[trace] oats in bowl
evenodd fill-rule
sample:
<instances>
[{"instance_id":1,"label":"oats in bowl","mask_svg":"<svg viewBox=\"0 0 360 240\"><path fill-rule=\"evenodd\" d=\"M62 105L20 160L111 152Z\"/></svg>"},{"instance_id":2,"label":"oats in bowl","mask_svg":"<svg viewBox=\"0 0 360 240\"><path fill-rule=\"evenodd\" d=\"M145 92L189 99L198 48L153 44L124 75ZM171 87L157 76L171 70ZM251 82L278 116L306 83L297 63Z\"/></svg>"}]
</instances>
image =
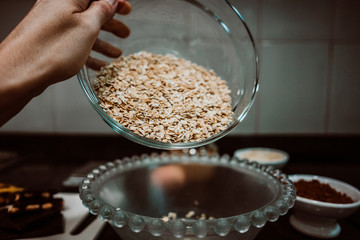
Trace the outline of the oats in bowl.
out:
<instances>
[{"instance_id":1,"label":"oats in bowl","mask_svg":"<svg viewBox=\"0 0 360 240\"><path fill-rule=\"evenodd\" d=\"M163 55L146 52L139 53L121 57L103 68L98 73L94 85L94 89L102 107L107 113L111 117L123 126L141 136L162 142L175 143L200 141L226 129L231 121L233 113L231 103L230 90L225 81L220 78L212 71L182 58L178 58L171 54Z\"/></svg>"}]
</instances>

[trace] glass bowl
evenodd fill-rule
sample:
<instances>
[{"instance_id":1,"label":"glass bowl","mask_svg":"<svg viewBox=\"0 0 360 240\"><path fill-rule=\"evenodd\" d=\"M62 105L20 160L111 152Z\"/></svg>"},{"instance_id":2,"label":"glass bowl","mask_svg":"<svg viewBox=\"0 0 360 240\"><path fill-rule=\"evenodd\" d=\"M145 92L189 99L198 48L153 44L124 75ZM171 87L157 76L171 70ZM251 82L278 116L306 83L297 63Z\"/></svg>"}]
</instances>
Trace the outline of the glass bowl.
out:
<instances>
[{"instance_id":1,"label":"glass bowl","mask_svg":"<svg viewBox=\"0 0 360 240\"><path fill-rule=\"evenodd\" d=\"M322 176L305 174L295 174L288 177L294 182L301 180L309 181L316 180L324 184L329 184L332 188L341 193L344 193L350 197L351 197L354 202L345 204L324 202L305 198L303 197L297 196L294 209L295 209L294 213L290 218L290 222L293 227L300 232L306 235L317 238L335 238L341 233L341 227L336 220L345 218L356 212L360 206L360 191L351 185L342 181L335 179Z\"/></svg>"},{"instance_id":2,"label":"glass bowl","mask_svg":"<svg viewBox=\"0 0 360 240\"><path fill-rule=\"evenodd\" d=\"M162 153L149 155L135 156L112 162L100 166L87 175L80 186L80 197L83 203L93 215L97 215L101 220L109 222L122 239L150 240L155 239L220 239L254 239L266 222L275 222L280 216L285 215L294 204L296 197L295 187L288 177L279 170L253 162L237 160L226 155L195 155ZM163 216L173 216L176 213L176 218L169 219Z\"/></svg>"},{"instance_id":3,"label":"glass bowl","mask_svg":"<svg viewBox=\"0 0 360 240\"><path fill-rule=\"evenodd\" d=\"M108 33L101 33L100 38L122 49L124 56L144 51L159 54L170 54L183 58L212 70L219 76L226 81L231 91L232 109L234 113L230 124L226 129L207 139L195 142L175 143L166 143L139 136L121 125L107 114L100 105L93 88L93 84L96 77L96 72L84 66L77 76L84 91L91 104L104 121L116 132L133 141L146 146L161 149L176 149L193 148L205 145L215 141L224 136L241 122L252 105L258 86L258 59L253 38L244 20L238 11L230 0L221 1L217 0L128 0L132 5L132 12L125 16L116 16L132 30L129 37L122 39ZM100 55L93 56L108 62L112 60Z\"/></svg>"}]
</instances>

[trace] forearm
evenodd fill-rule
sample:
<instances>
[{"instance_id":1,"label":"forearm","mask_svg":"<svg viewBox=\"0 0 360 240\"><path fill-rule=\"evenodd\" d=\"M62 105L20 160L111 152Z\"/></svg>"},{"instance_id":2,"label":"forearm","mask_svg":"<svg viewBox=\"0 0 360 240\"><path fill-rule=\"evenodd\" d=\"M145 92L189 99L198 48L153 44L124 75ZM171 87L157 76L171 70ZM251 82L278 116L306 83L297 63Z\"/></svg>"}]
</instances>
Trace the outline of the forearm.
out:
<instances>
[{"instance_id":1,"label":"forearm","mask_svg":"<svg viewBox=\"0 0 360 240\"><path fill-rule=\"evenodd\" d=\"M44 6L35 6L29 14L24 19L10 34L0 45L0 126L14 116L33 98L39 95L51 84L67 79L76 74L76 70L80 68L84 63L88 54L91 50L92 45L90 42L88 48L77 54L71 55L75 50L66 48L72 45L81 30L78 27L78 23L71 19L70 23L75 27L66 26L65 22L59 23L45 24L52 20L43 18L36 23L36 18L45 8L49 11L53 11L53 9L48 9ZM65 63L73 60L77 56L82 56L78 61L79 66L72 64L75 68L69 68ZM92 34L90 41L96 41L96 34ZM58 24L58 26L53 25Z\"/></svg>"},{"instance_id":2,"label":"forearm","mask_svg":"<svg viewBox=\"0 0 360 240\"><path fill-rule=\"evenodd\" d=\"M41 61L35 61L25 54L23 47L23 44L19 44L15 41L8 42L6 45L6 40L0 44L0 120L0 126L15 115L34 97L40 94L49 85L47 78L49 75L48 70Z\"/></svg>"}]
</instances>

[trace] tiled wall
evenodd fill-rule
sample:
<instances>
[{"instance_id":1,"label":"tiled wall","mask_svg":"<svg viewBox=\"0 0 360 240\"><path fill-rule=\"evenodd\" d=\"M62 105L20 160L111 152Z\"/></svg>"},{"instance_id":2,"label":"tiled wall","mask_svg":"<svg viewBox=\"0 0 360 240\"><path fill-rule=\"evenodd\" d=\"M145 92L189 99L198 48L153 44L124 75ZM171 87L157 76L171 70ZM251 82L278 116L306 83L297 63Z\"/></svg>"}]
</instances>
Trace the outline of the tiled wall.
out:
<instances>
[{"instance_id":1,"label":"tiled wall","mask_svg":"<svg viewBox=\"0 0 360 240\"><path fill-rule=\"evenodd\" d=\"M256 39L260 58L260 90L253 107L244 121L232 134L360 134L360 1L352 0L234 0L235 4L243 15ZM73 77L67 81L51 86L41 95L33 100L15 117L0 129L3 132L13 132L80 133L98 133L113 134L112 130L100 119L89 104L78 83L77 79ZM29 9L34 1L7 1L2 1L0 12L0 39L4 38Z\"/></svg>"}]
</instances>

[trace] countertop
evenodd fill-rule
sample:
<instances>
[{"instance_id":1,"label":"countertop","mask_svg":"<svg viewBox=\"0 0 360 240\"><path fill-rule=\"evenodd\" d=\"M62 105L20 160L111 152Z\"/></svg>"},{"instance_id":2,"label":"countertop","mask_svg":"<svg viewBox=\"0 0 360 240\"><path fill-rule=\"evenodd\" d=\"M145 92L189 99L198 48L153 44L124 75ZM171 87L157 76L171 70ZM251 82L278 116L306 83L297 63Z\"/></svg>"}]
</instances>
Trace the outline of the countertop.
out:
<instances>
[{"instance_id":1,"label":"countertop","mask_svg":"<svg viewBox=\"0 0 360 240\"><path fill-rule=\"evenodd\" d=\"M76 192L76 188L63 187L63 181L68 177L90 161L103 162L111 161L125 157L144 153L161 152L131 142L119 136L108 136L86 135L79 136L71 135L48 135L0 134L0 159L8 153L13 154L15 160L4 165L0 165L0 182L10 183L27 188L39 188L45 185L49 188L54 188L61 192ZM360 145L360 136L292 136L270 135L268 136L254 136L226 137L216 142L219 153L232 155L236 149L248 147L269 147L281 149L289 153L291 161L281 170L287 174L303 173L325 176L342 180L360 189L360 161L357 150ZM298 232L291 227L289 220L292 210L287 214L274 223L267 223L255 240L283 240L287 239L302 240L313 239ZM356 239L360 234L360 211L348 218L339 221L342 231L336 239L342 240L349 239ZM119 239L108 225L96 239Z\"/></svg>"}]
</instances>

